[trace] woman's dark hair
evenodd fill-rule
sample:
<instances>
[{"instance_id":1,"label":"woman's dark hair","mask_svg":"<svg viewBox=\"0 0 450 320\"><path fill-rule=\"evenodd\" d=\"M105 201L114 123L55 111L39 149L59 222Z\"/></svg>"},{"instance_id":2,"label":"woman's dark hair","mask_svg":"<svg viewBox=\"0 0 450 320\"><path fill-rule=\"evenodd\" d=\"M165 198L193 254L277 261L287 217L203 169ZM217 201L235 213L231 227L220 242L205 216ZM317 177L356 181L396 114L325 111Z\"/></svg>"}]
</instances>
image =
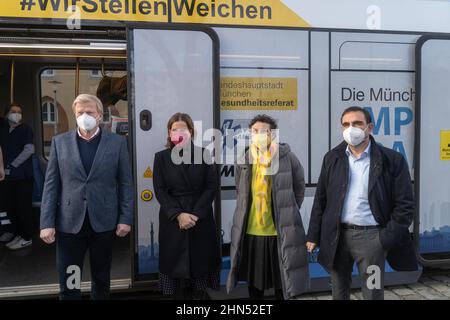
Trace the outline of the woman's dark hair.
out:
<instances>
[{"instance_id":1,"label":"woman's dark hair","mask_svg":"<svg viewBox=\"0 0 450 320\"><path fill-rule=\"evenodd\" d=\"M168 132L172 129L172 125L176 122L181 121L185 122L190 132L192 137L194 137L195 132L194 130L194 126L193 122L191 118L188 114L184 113L177 113L173 115L172 115L168 122L167 127ZM172 148L176 145L171 141L170 135L168 135L167 140L166 147L168 148Z\"/></svg>"},{"instance_id":2,"label":"woman's dark hair","mask_svg":"<svg viewBox=\"0 0 450 320\"><path fill-rule=\"evenodd\" d=\"M251 128L256 122L260 122L265 123L270 125L270 129L273 130L278 128L276 120L269 116L265 114L260 114L256 116L250 121L249 128Z\"/></svg>"},{"instance_id":3,"label":"woman's dark hair","mask_svg":"<svg viewBox=\"0 0 450 320\"><path fill-rule=\"evenodd\" d=\"M341 116L341 122L342 124L342 120L345 114L352 112L361 112L364 114L366 121L367 125L368 124L372 123L372 121L370 113L369 114L368 110L358 106L351 106L344 110L344 111Z\"/></svg>"},{"instance_id":4,"label":"woman's dark hair","mask_svg":"<svg viewBox=\"0 0 450 320\"><path fill-rule=\"evenodd\" d=\"M14 107L18 107L22 110L23 110L22 106L19 104L14 102L12 103L7 106L6 107L4 113L5 116L9 113L13 106Z\"/></svg>"}]
</instances>

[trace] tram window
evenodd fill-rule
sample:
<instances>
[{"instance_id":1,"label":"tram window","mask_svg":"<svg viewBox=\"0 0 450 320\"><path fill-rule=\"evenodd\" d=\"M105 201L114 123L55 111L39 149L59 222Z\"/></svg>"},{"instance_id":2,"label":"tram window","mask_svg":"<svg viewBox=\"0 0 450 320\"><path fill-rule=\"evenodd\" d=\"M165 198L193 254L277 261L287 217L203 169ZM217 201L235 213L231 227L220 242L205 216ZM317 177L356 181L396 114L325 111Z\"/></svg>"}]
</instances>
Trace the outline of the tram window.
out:
<instances>
[{"instance_id":1,"label":"tram window","mask_svg":"<svg viewBox=\"0 0 450 320\"><path fill-rule=\"evenodd\" d=\"M72 105L76 95L75 90L76 69L46 69L41 72L40 78L41 86L41 115L43 138L43 154L47 159L50 151L51 141L53 136L72 130L76 128L76 120L73 114ZM128 115L128 108L127 101L119 100L116 104L104 105L104 112L101 127L107 130L122 134L127 134L122 129L128 127L122 123L127 123ZM80 70L79 85L79 93L87 93L96 95L97 89L103 77L101 70ZM126 75L126 71L116 71L108 70L107 76L116 78L120 78Z\"/></svg>"}]
</instances>

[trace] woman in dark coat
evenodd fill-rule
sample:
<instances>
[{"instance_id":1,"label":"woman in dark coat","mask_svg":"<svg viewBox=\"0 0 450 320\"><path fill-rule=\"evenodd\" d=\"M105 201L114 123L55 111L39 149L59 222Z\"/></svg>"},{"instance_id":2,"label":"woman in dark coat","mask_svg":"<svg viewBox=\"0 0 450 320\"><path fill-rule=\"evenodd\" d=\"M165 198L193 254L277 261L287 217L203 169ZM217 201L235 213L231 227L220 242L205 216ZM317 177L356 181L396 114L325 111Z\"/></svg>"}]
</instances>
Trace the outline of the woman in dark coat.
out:
<instances>
[{"instance_id":1,"label":"woman in dark coat","mask_svg":"<svg viewBox=\"0 0 450 320\"><path fill-rule=\"evenodd\" d=\"M160 288L163 294L171 295L176 299L182 299L203 298L207 287L219 290L220 255L218 238L212 205L218 190L218 181L215 167L208 153L202 148L194 146L190 138L194 135L194 125L188 114L178 113L171 117L168 123L168 139L166 149L155 154L154 165L154 181L155 195L161 206L159 216L159 250ZM194 153L200 154L200 163L194 162Z\"/></svg>"},{"instance_id":2,"label":"woman in dark coat","mask_svg":"<svg viewBox=\"0 0 450 320\"><path fill-rule=\"evenodd\" d=\"M0 131L3 138L4 167L5 171L4 198L6 201L6 211L12 223L9 227L9 232L5 232L0 238L0 242L7 242L5 246L11 250L20 250L32 246L33 228L32 194L33 192L33 175L32 156L35 151L32 129L22 121L22 107L16 103L12 103L6 108L5 113L8 123L7 128Z\"/></svg>"}]
</instances>

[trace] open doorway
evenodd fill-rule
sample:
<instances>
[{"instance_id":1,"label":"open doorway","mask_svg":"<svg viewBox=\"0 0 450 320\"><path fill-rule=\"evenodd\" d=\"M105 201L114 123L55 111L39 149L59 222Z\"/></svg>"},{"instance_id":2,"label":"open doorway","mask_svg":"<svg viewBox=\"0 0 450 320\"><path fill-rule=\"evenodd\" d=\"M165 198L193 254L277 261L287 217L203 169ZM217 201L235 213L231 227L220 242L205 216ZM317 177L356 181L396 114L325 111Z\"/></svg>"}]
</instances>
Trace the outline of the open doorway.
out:
<instances>
[{"instance_id":1,"label":"open doorway","mask_svg":"<svg viewBox=\"0 0 450 320\"><path fill-rule=\"evenodd\" d=\"M102 129L128 136L128 106L126 101L126 51L125 44L116 43L112 46L105 44L94 44L88 42L82 45L14 45L0 44L0 84L2 88L0 95L1 113L3 117L3 107L13 101L23 105L23 122L32 128L35 148L33 171L34 178L33 197L33 246L18 250L9 250L4 243L0 243L0 297L19 295L50 294L58 293L58 277L56 267L55 244L47 245L39 239L39 228L40 202L46 167L52 137L77 128L72 109L72 102L79 93L87 93L99 96L104 104L104 113L101 125ZM131 281L132 259L132 234L124 238L115 238L111 275L112 287L128 287ZM88 257L83 268L82 287L89 288L90 274ZM7 229L11 222L6 211L1 218L0 234ZM117 82L122 81L121 93L112 92L111 79Z\"/></svg>"}]
</instances>

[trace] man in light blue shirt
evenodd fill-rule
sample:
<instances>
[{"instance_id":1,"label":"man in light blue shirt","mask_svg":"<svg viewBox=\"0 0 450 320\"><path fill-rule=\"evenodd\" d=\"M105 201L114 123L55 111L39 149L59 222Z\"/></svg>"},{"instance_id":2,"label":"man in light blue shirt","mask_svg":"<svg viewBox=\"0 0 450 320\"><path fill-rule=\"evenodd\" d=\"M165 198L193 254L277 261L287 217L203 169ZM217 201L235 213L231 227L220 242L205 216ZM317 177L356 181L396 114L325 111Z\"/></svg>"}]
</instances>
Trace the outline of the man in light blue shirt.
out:
<instances>
[{"instance_id":1,"label":"man in light blue shirt","mask_svg":"<svg viewBox=\"0 0 450 320\"><path fill-rule=\"evenodd\" d=\"M333 300L350 300L350 293L354 263L356 262L360 277L363 297L366 300L380 300L384 298L384 270L387 251L382 245L380 235L383 221L379 201L386 201L388 192L384 186L381 194L379 182L385 186L381 172L381 165L382 161L380 148L371 136L374 125L368 111L356 106L345 109L341 117L342 134L345 141L329 153L324 159L324 167L329 173L321 173L321 180L318 189L309 227L307 247L310 252L320 243L319 262L327 267L331 275L332 290ZM323 219L330 219L326 223Z\"/></svg>"},{"instance_id":2,"label":"man in light blue shirt","mask_svg":"<svg viewBox=\"0 0 450 320\"><path fill-rule=\"evenodd\" d=\"M348 174L347 187L341 213L341 234L335 259L335 266L331 273L334 299L348 299L351 283L351 271L356 261L361 279L363 298L369 300L382 300L384 296L383 288L384 284L384 269L386 254L386 250L382 247L379 234L380 230L369 204L369 181L371 162L371 153L372 143L370 139L370 135L373 129L373 123L365 110L349 108L342 116L343 137L347 144L345 151L348 161ZM379 272L378 283L369 285L369 277L374 272Z\"/></svg>"}]
</instances>

